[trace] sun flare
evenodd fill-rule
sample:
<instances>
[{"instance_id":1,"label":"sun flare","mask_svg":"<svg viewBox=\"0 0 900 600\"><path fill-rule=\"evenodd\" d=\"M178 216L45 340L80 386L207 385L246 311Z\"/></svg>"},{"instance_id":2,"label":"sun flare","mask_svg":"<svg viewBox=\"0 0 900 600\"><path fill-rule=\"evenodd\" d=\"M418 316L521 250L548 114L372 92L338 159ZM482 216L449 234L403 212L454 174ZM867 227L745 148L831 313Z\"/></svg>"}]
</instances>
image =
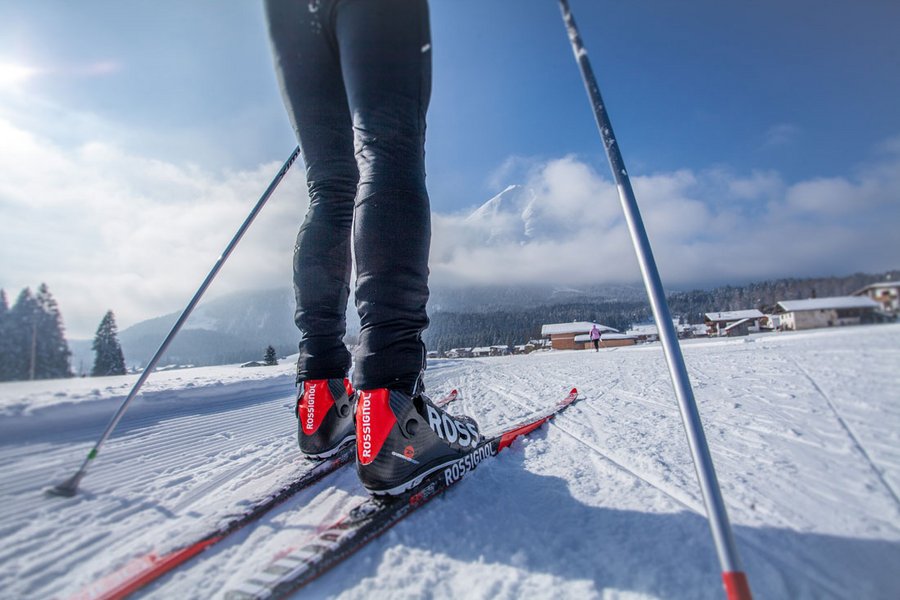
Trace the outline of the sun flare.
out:
<instances>
[{"instance_id":1,"label":"sun flare","mask_svg":"<svg viewBox=\"0 0 900 600\"><path fill-rule=\"evenodd\" d=\"M38 69L19 64L0 61L0 87L11 87L20 84L24 82L38 73Z\"/></svg>"}]
</instances>

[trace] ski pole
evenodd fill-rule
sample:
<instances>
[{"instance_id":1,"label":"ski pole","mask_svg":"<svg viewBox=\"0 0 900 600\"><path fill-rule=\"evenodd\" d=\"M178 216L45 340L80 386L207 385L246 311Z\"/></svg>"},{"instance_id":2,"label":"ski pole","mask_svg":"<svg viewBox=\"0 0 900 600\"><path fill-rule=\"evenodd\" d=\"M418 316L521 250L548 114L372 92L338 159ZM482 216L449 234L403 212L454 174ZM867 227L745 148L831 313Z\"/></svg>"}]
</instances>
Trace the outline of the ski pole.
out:
<instances>
[{"instance_id":1,"label":"ski pole","mask_svg":"<svg viewBox=\"0 0 900 600\"><path fill-rule=\"evenodd\" d=\"M296 147L255 205L214 265L162 343L145 368L125 399L114 414L106 428L85 459L78 471L69 479L47 490L52 495L71 497L75 495L91 461L97 457L100 449L120 421L128 407L190 315L201 298L237 245L299 155L300 149Z\"/></svg>"},{"instance_id":2,"label":"ski pole","mask_svg":"<svg viewBox=\"0 0 900 600\"><path fill-rule=\"evenodd\" d=\"M680 347L650 244L616 138L588 57L567 0L559 0L564 22L593 110L596 121L617 186L619 197L646 287L678 403L706 508L708 518L720 565L726 594L729 600L751 600L751 594L748 581L741 567L732 531Z\"/></svg>"}]
</instances>

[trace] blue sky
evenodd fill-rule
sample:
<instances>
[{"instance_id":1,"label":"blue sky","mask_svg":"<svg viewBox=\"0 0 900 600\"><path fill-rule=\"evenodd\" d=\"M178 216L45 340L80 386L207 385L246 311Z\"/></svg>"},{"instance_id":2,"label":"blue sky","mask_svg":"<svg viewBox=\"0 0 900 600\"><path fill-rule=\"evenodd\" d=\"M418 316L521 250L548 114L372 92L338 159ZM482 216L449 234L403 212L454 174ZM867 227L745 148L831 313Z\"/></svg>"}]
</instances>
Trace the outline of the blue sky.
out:
<instances>
[{"instance_id":1,"label":"blue sky","mask_svg":"<svg viewBox=\"0 0 900 600\"><path fill-rule=\"evenodd\" d=\"M109 307L125 324L181 307L295 142L277 91L259 2L63 2L0 2L0 188L0 285L12 297L23 287L46 281L57 296L71 330L85 336ZM650 229L665 284L671 287L731 283L776 276L825 275L896 268L900 262L897 237L900 153L900 5L889 0L728 3L700 0L690 3L571 0ZM435 75L426 152L435 228L432 275L440 283L547 281L560 283L637 281L639 274L630 253L593 118L554 0L431 0ZM219 285L219 292L286 283L293 231L304 210L302 171L294 174ZM505 208L515 211L529 202L555 237L528 239L478 235L522 226L507 212L491 223L466 222L467 213L511 184L526 185L533 191Z\"/></svg>"}]
</instances>

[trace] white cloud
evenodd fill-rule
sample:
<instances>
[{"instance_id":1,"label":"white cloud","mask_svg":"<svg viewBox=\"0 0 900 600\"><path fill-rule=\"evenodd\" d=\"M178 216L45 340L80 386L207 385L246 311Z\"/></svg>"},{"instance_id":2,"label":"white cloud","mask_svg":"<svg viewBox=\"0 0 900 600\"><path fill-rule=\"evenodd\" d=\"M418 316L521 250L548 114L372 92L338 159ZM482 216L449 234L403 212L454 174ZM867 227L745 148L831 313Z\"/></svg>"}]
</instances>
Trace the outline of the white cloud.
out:
<instances>
[{"instance_id":1,"label":"white cloud","mask_svg":"<svg viewBox=\"0 0 900 600\"><path fill-rule=\"evenodd\" d=\"M253 170L216 173L138 156L101 142L90 142L70 151L0 120L0 210L4 216L0 223L0 283L13 298L20 288L46 282L59 301L68 330L73 337L90 336L107 309L115 310L121 327L142 319L182 309L281 165L265 164ZM308 202L302 168L292 170L224 269L210 293L217 294L240 289L283 286L290 282L293 241Z\"/></svg>"},{"instance_id":2,"label":"white cloud","mask_svg":"<svg viewBox=\"0 0 900 600\"><path fill-rule=\"evenodd\" d=\"M860 185L852 183L842 178L821 178L795 184L789 188L786 195L786 209L819 217L836 217L853 213L859 210L861 204L867 203L869 192Z\"/></svg>"},{"instance_id":3,"label":"white cloud","mask_svg":"<svg viewBox=\"0 0 900 600\"><path fill-rule=\"evenodd\" d=\"M778 173L761 171L741 176L722 169L697 172L686 170L631 178L665 285L680 286L786 276L796 276L884 270L900 266L900 238L895 231L900 219L900 156L892 156L850 178L818 179L787 185ZM432 260L433 280L443 284L547 282L565 284L637 281L640 277L613 183L571 156L533 167L527 185L534 193L530 238L508 236L505 243L484 244L482 232L513 227L517 224L508 212L486 213L477 227L460 215L436 215Z\"/></svg>"},{"instance_id":4,"label":"white cloud","mask_svg":"<svg viewBox=\"0 0 900 600\"><path fill-rule=\"evenodd\" d=\"M21 288L47 282L59 302L71 337L90 337L107 309L114 309L122 326L183 308L280 165L268 164L247 170L222 172L150 158L105 141L85 141L71 148L0 116L0 284L12 300ZM658 173L632 179L665 285L680 286L774 277L884 270L900 265L900 243L895 231L900 215L900 155L887 147L879 159L852 177L831 177L787 184L778 172L736 173L723 169ZM613 182L573 156L543 161L512 160L507 182L498 177L497 184L522 184L474 220L469 213L433 215L432 282L442 284L550 282L560 284L635 282L640 276ZM302 169L294 167L210 291L211 296L237 290L289 285L294 238L308 201Z\"/></svg>"}]
</instances>

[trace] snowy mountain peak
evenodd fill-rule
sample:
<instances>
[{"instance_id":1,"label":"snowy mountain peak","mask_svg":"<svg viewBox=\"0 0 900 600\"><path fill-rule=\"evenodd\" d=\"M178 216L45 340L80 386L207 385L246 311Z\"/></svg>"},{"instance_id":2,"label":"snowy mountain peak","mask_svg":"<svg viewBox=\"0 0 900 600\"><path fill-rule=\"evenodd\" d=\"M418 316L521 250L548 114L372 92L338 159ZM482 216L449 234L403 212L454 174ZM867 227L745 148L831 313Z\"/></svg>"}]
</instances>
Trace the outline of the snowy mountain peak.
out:
<instances>
[{"instance_id":1,"label":"snowy mountain peak","mask_svg":"<svg viewBox=\"0 0 900 600\"><path fill-rule=\"evenodd\" d=\"M517 204L518 195L526 188L520 185L509 185L501 192L484 203L467 217L467 221L476 221L493 218L504 212L509 212L516 209L510 206Z\"/></svg>"},{"instance_id":2,"label":"snowy mountain peak","mask_svg":"<svg viewBox=\"0 0 900 600\"><path fill-rule=\"evenodd\" d=\"M532 222L532 218L534 211L533 206L535 199L534 191L528 187L520 185L510 185L501 192L477 208L466 219L466 224L484 232L483 241L489 244L512 242L525 243L535 235L535 228Z\"/></svg>"}]
</instances>

